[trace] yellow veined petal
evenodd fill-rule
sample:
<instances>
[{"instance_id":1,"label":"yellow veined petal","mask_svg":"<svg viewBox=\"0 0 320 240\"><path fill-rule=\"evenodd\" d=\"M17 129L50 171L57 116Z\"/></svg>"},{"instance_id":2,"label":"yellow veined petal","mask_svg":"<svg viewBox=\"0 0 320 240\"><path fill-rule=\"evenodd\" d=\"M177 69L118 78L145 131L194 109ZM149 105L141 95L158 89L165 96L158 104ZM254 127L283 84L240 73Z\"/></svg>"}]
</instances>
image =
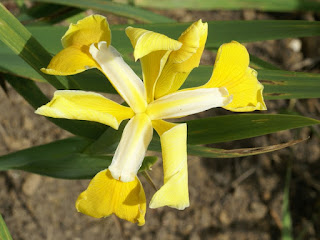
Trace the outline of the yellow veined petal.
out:
<instances>
[{"instance_id":1,"label":"yellow veined petal","mask_svg":"<svg viewBox=\"0 0 320 240\"><path fill-rule=\"evenodd\" d=\"M140 226L145 224L146 200L144 190L138 178L136 176L133 181L125 183L114 179L109 170L103 170L97 174L91 181L87 189L80 194L76 202L76 208L79 212L97 218L107 217L113 213L120 218L135 223L137 222Z\"/></svg>"},{"instance_id":2,"label":"yellow veined petal","mask_svg":"<svg viewBox=\"0 0 320 240\"><path fill-rule=\"evenodd\" d=\"M167 51L163 50L165 51L156 51L149 54L140 59L141 63L141 64L144 82L144 85L146 90L147 98L147 102L149 103L153 101L154 100L154 96L155 86L158 78L166 62L171 51Z\"/></svg>"},{"instance_id":3,"label":"yellow veined petal","mask_svg":"<svg viewBox=\"0 0 320 240\"><path fill-rule=\"evenodd\" d=\"M264 102L262 93L263 91L263 86L257 79L257 72L249 67L249 55L245 47L237 42L233 41L230 43L224 44L219 48L212 75L208 83L203 86L206 87L226 87L230 95L233 95L233 101L223 108L225 108L232 111L243 112L258 110L266 110L266 106Z\"/></svg>"},{"instance_id":4,"label":"yellow veined petal","mask_svg":"<svg viewBox=\"0 0 320 240\"><path fill-rule=\"evenodd\" d=\"M201 88L203 89L189 90L181 91L170 94L156 100L148 105L147 113L152 120L174 118L181 117L193 114L207 110L215 107L219 107L227 105L232 99L232 97L227 97L228 91L224 88Z\"/></svg>"},{"instance_id":5,"label":"yellow veined petal","mask_svg":"<svg viewBox=\"0 0 320 240\"><path fill-rule=\"evenodd\" d=\"M187 157L187 124L179 124L172 127L172 123L168 124L163 121L153 121L154 128L161 133L165 128L171 128L160 135L163 163L164 175L164 185L155 193L150 202L150 208L156 208L164 206L167 206L182 210L189 206L188 180ZM161 127L157 130L160 125Z\"/></svg>"},{"instance_id":6,"label":"yellow veined petal","mask_svg":"<svg viewBox=\"0 0 320 240\"><path fill-rule=\"evenodd\" d=\"M111 32L106 17L99 15L92 15L78 21L76 24L70 24L69 28L65 34L62 38L62 44L64 48L71 46L89 46L93 43L97 43L101 41L106 41L108 45L111 43Z\"/></svg>"},{"instance_id":7,"label":"yellow veined petal","mask_svg":"<svg viewBox=\"0 0 320 240\"><path fill-rule=\"evenodd\" d=\"M142 163L149 144L152 138L153 130L150 118L146 114L138 114L131 118L124 130L120 141L116 151L109 169L111 173L114 178L123 182L128 182L133 181Z\"/></svg>"},{"instance_id":8,"label":"yellow veined petal","mask_svg":"<svg viewBox=\"0 0 320 240\"><path fill-rule=\"evenodd\" d=\"M82 91L72 90L61 90L55 92L53 99L47 104L37 109L35 113L48 117L72 119L92 121L99 122L110 126L117 129L120 124L122 120L130 118L134 115L134 112L129 108L121 105L106 98L99 94L95 93Z\"/></svg>"},{"instance_id":9,"label":"yellow veined petal","mask_svg":"<svg viewBox=\"0 0 320 240\"><path fill-rule=\"evenodd\" d=\"M177 50L181 47L181 43L162 34L149 31L144 29L129 27L126 28L126 33L130 40L134 49L134 54L135 60L137 60L149 54L149 53L161 50Z\"/></svg>"},{"instance_id":10,"label":"yellow veined petal","mask_svg":"<svg viewBox=\"0 0 320 240\"><path fill-rule=\"evenodd\" d=\"M99 42L97 48L94 44L90 46L90 52L92 56L99 64L103 73L107 76L109 80L118 92L133 110L136 113L140 113L144 112L147 106L145 89L142 81L127 64L122 58L118 51L110 45L109 48L105 42Z\"/></svg>"},{"instance_id":11,"label":"yellow veined petal","mask_svg":"<svg viewBox=\"0 0 320 240\"><path fill-rule=\"evenodd\" d=\"M207 23L204 23L200 20L191 25L184 33L182 33L178 40L183 43L182 47L178 50L171 53L166 64L163 69L155 87L155 99L159 98L170 93L177 91L181 86L190 73L194 68L199 66L200 60L203 52L207 37L208 29Z\"/></svg>"},{"instance_id":12,"label":"yellow veined petal","mask_svg":"<svg viewBox=\"0 0 320 240\"><path fill-rule=\"evenodd\" d=\"M182 44L178 41L172 39L162 34L157 33L143 29L137 28L129 27L126 29L126 33L130 40L134 49L134 54L135 60L140 59L142 68L144 84L146 89L148 103L154 100L154 87L157 80L166 62L171 51L175 51L179 49Z\"/></svg>"},{"instance_id":13,"label":"yellow veined petal","mask_svg":"<svg viewBox=\"0 0 320 240\"><path fill-rule=\"evenodd\" d=\"M47 68L42 68L41 71L47 74L56 75L73 75L84 71L90 68L99 68L99 66L91 56L89 53L89 48L84 45L81 49L73 46L69 47L64 49L54 56L50 62Z\"/></svg>"}]
</instances>

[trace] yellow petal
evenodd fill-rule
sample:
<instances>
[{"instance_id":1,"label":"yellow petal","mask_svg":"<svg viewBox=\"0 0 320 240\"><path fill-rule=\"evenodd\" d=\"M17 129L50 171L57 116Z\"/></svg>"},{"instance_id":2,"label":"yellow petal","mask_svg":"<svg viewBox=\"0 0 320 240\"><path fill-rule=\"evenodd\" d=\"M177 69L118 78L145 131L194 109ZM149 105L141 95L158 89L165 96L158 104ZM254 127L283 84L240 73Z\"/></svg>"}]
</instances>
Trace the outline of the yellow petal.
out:
<instances>
[{"instance_id":1,"label":"yellow petal","mask_svg":"<svg viewBox=\"0 0 320 240\"><path fill-rule=\"evenodd\" d=\"M109 48L105 42L99 42L97 47L93 43L90 47L90 52L92 56L99 64L103 73L107 76L109 80L121 96L128 104L132 108L135 113L141 113L145 111L147 106L145 89L142 81L134 72L122 58L119 52L114 48L110 44Z\"/></svg>"},{"instance_id":2,"label":"yellow petal","mask_svg":"<svg viewBox=\"0 0 320 240\"><path fill-rule=\"evenodd\" d=\"M178 40L183 44L180 49L171 53L166 64L163 69L155 87L155 97L156 99L173 92L177 91L181 86L190 73L194 68L199 66L200 61L202 53L203 52L207 37L208 27L207 23L204 23L200 20L191 25L185 32L181 34L180 38Z\"/></svg>"},{"instance_id":3,"label":"yellow petal","mask_svg":"<svg viewBox=\"0 0 320 240\"><path fill-rule=\"evenodd\" d=\"M47 74L56 75L73 75L84 71L90 68L99 68L99 66L91 56L89 53L89 48L84 45L81 49L73 46L65 48L52 58L47 68L42 68L41 71Z\"/></svg>"},{"instance_id":4,"label":"yellow petal","mask_svg":"<svg viewBox=\"0 0 320 240\"><path fill-rule=\"evenodd\" d=\"M154 100L154 87L157 80L166 62L171 51L176 51L181 47L182 43L167 37L165 35L142 29L138 28L129 27L126 29L126 33L130 40L134 49L134 54L135 60L141 59L144 84L146 89L148 103Z\"/></svg>"},{"instance_id":5,"label":"yellow petal","mask_svg":"<svg viewBox=\"0 0 320 240\"><path fill-rule=\"evenodd\" d=\"M182 44L181 43L166 36L162 34L157 33L143 29L137 28L130 27L126 28L126 33L130 40L134 49L134 54L135 60L137 60L149 54L149 53L161 50L176 50L180 48Z\"/></svg>"},{"instance_id":6,"label":"yellow petal","mask_svg":"<svg viewBox=\"0 0 320 240\"><path fill-rule=\"evenodd\" d=\"M141 63L141 64L144 82L144 85L146 90L147 98L147 102L149 103L153 101L154 100L154 96L155 86L158 78L166 62L171 51L167 51L163 50L165 51L156 51L149 54L140 59Z\"/></svg>"},{"instance_id":7,"label":"yellow petal","mask_svg":"<svg viewBox=\"0 0 320 240\"><path fill-rule=\"evenodd\" d=\"M83 120L99 122L110 126L117 129L120 124L122 120L130 118L134 115L133 111L129 108L121 105L106 98L99 94L95 93L82 91L72 90L61 90L55 92L53 99L47 104L37 109L35 113L49 117L57 118L61 118Z\"/></svg>"},{"instance_id":8,"label":"yellow petal","mask_svg":"<svg viewBox=\"0 0 320 240\"><path fill-rule=\"evenodd\" d=\"M165 128L171 128L160 135L162 152L164 175L164 185L155 193L150 202L150 208L156 208L164 206L167 206L182 210L189 206L188 180L187 157L187 149L186 145L187 139L187 124L181 124L171 127L173 123L168 124L163 121L152 121L157 131L162 132ZM161 126L158 130L159 125Z\"/></svg>"},{"instance_id":9,"label":"yellow petal","mask_svg":"<svg viewBox=\"0 0 320 240\"><path fill-rule=\"evenodd\" d=\"M144 190L137 176L132 182L124 183L113 178L109 170L103 170L96 175L91 181L87 189L80 194L76 202L76 208L79 212L97 218L107 217L113 213L120 218L135 223L137 222L140 226L145 224L146 200Z\"/></svg>"},{"instance_id":10,"label":"yellow petal","mask_svg":"<svg viewBox=\"0 0 320 240\"><path fill-rule=\"evenodd\" d=\"M142 163L149 144L152 138L153 132L151 121L147 115L143 113L135 115L128 123L125 128L118 146L109 169L113 177L124 182L128 182L132 181L135 177Z\"/></svg>"},{"instance_id":11,"label":"yellow petal","mask_svg":"<svg viewBox=\"0 0 320 240\"><path fill-rule=\"evenodd\" d=\"M211 78L208 83L203 86L206 87L224 87L228 89L229 94L233 96L233 101L223 108L225 108L232 111L243 112L258 110L266 110L266 106L264 102L262 93L263 91L263 86L257 79L257 72L249 67L249 55L245 47L238 42L232 41L231 43L223 44L219 49Z\"/></svg>"},{"instance_id":12,"label":"yellow petal","mask_svg":"<svg viewBox=\"0 0 320 240\"><path fill-rule=\"evenodd\" d=\"M197 113L216 107L221 107L227 105L232 99L232 97L227 97L228 91L224 88L200 88L202 89L180 91L170 94L156 100L149 104L147 109L147 113L152 120L163 119L176 118L185 116Z\"/></svg>"},{"instance_id":13,"label":"yellow petal","mask_svg":"<svg viewBox=\"0 0 320 240\"><path fill-rule=\"evenodd\" d=\"M65 34L62 38L62 44L64 48L71 46L88 46L93 43L97 43L101 41L106 41L108 45L111 43L111 32L106 17L99 15L92 15L78 21L76 24L70 24L69 28Z\"/></svg>"}]
</instances>

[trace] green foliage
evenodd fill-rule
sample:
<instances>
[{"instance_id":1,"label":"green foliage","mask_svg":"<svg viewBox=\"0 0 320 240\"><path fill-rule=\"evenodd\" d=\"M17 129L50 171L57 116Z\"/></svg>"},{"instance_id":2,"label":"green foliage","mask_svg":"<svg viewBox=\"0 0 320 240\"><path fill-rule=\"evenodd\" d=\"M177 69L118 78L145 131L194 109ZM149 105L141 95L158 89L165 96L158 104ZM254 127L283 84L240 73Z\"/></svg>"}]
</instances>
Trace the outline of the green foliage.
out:
<instances>
[{"instance_id":1,"label":"green foliage","mask_svg":"<svg viewBox=\"0 0 320 240\"><path fill-rule=\"evenodd\" d=\"M0 72L4 79L35 108L45 104L49 100L32 80L46 82L58 89L78 89L111 93L117 93L102 73L97 70L90 70L72 77L58 77L44 74L39 70L48 64L54 54L62 49L60 39L67 27L47 25L64 20L88 8L121 16L150 24L131 24L135 27L140 27L162 33L176 39L188 27L190 23L176 23L170 19L135 6L100 0L91 1L85 0L38 0L40 4L24 11L18 18L26 23L46 25L25 27L0 4L0 41ZM60 178L90 178L110 164L114 151L120 139L124 124L116 131L104 125L92 122L61 119L48 119L60 127L78 136L44 145L27 149L0 157L0 170L17 169ZM206 147L198 145L243 139L273 133L278 131L320 124L318 120L296 115L264 114L234 114L231 115L188 121L188 153L192 155L213 158L238 157L270 152L298 143L303 140L294 140L286 143L265 147L229 150ZM320 23L305 21L213 21L209 22L209 33L206 48L215 52L221 44L235 40L241 42L251 42L296 37L319 36ZM265 87L264 95L266 99L315 98L320 96L320 75L316 74L281 71L275 66L253 56L251 66L258 69L259 79ZM113 44L137 73L141 74L140 64L132 61L132 47L124 31L126 25L112 26ZM303 1L287 0L286 4L276 4L272 1L255 1L254 7L273 11L298 9L305 10L317 10L320 6L311 1ZM202 85L210 78L213 66L201 66L193 71L183 86L185 88ZM237 9L242 8L253 1L222 1L201 1L196 7L201 8L220 8ZM142 0L138 2L142 6L181 7L181 1L158 1ZM146 157L140 170L147 170L158 159L155 157ZM153 151L161 151L159 137L154 136L149 148ZM186 0L183 7L187 7L192 1Z\"/></svg>"},{"instance_id":2,"label":"green foliage","mask_svg":"<svg viewBox=\"0 0 320 240\"><path fill-rule=\"evenodd\" d=\"M149 23L156 22L164 22L162 23L175 22L169 18L150 12L141 8L123 4L116 3L111 1L95 0L96 1L88 0L67 0L69 1L63 0L33 0L37 2L42 2L60 4L67 6L70 6L84 9L89 8L96 10L101 11L108 13L113 13L113 14L129 18L140 21Z\"/></svg>"},{"instance_id":3,"label":"green foliage","mask_svg":"<svg viewBox=\"0 0 320 240\"><path fill-rule=\"evenodd\" d=\"M223 9L231 10L246 9L256 9L266 11L271 11L280 12L301 10L310 11L320 11L320 6L319 1L315 0L251 0L227 0L229 1L221 0L202 0L197 2L197 4L194 4L194 0L186 0L182 1L178 0L164 0L160 1L146 0L135 0L139 6L160 8L165 9L185 8L190 9L204 10Z\"/></svg>"},{"instance_id":4,"label":"green foliage","mask_svg":"<svg viewBox=\"0 0 320 240\"><path fill-rule=\"evenodd\" d=\"M291 162L289 162L286 175L284 193L283 197L282 212L282 240L293 240L292 233L292 224L291 217L289 200L290 196L290 186L292 170Z\"/></svg>"},{"instance_id":5,"label":"green foliage","mask_svg":"<svg viewBox=\"0 0 320 240\"><path fill-rule=\"evenodd\" d=\"M12 240L12 238L8 229L2 216L1 215L0 213L0 239L3 240Z\"/></svg>"}]
</instances>

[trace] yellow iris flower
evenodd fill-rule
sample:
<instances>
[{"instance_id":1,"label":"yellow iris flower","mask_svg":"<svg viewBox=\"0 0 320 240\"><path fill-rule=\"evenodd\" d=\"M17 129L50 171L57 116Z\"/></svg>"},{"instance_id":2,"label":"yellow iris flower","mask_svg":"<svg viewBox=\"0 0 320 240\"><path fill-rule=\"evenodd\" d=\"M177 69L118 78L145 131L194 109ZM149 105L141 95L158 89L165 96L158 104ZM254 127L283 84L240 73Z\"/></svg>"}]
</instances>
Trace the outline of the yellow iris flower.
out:
<instances>
[{"instance_id":1,"label":"yellow iris flower","mask_svg":"<svg viewBox=\"0 0 320 240\"><path fill-rule=\"evenodd\" d=\"M201 112L216 107L223 107L232 111L266 110L262 95L263 87L258 81L256 72L249 67L249 56L245 47L239 43L233 42L220 46L212 76L206 84L198 88L179 90L192 69L198 67L207 37L208 25L200 20L194 23L176 40L161 34L139 28L127 27L126 32L134 48L134 56L136 60L140 59L143 72L143 82L124 61L111 43L111 33L106 18L99 15L92 15L81 20L75 25L71 24L68 30L62 38L63 50L54 56L47 68L41 69L45 73L56 75L71 75L84 71L89 68L97 68L103 72L129 107L123 106L96 93L74 90L64 90L56 91L52 100L47 104L37 109L35 113L50 117L93 121L105 124L117 130L123 120L130 119L125 128L109 168L100 172L93 178L88 187L78 198L76 205L78 211L97 218L108 216L113 213L123 219L143 225L145 221L146 203L145 193L137 175L152 137L154 128L159 135L162 148L164 175L164 184L154 195L150 203L151 208L167 206L182 210L189 206L187 160L187 125L171 123L163 120L181 117Z\"/></svg>"}]
</instances>

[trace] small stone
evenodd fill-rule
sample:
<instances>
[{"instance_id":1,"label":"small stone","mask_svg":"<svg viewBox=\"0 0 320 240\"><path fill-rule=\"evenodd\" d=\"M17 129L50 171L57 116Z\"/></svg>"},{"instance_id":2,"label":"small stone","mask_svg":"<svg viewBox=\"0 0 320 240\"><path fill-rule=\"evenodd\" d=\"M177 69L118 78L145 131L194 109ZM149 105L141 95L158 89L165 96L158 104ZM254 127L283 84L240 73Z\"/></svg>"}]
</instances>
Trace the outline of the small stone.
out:
<instances>
[{"instance_id":1,"label":"small stone","mask_svg":"<svg viewBox=\"0 0 320 240\"><path fill-rule=\"evenodd\" d=\"M28 196L30 196L34 194L38 187L41 181L41 177L38 175L32 174L28 176L27 176L24 182L22 187L22 191Z\"/></svg>"},{"instance_id":2,"label":"small stone","mask_svg":"<svg viewBox=\"0 0 320 240\"><path fill-rule=\"evenodd\" d=\"M220 222L224 225L226 226L230 224L231 222L231 220L226 212L227 211L222 210L224 211L221 211L219 218Z\"/></svg>"},{"instance_id":3,"label":"small stone","mask_svg":"<svg viewBox=\"0 0 320 240\"><path fill-rule=\"evenodd\" d=\"M252 213L252 217L257 220L264 218L267 213L267 208L263 203L259 202L254 202L250 205Z\"/></svg>"}]
</instances>

